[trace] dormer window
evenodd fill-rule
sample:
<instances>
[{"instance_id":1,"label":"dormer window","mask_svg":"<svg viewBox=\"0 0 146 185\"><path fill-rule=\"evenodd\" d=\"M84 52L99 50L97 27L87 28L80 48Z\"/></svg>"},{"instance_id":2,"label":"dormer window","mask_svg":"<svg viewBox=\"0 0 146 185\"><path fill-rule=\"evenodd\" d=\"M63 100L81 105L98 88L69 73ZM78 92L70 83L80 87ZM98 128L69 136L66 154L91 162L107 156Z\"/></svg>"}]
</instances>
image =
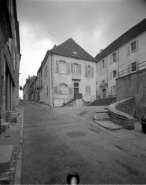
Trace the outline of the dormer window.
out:
<instances>
[{"instance_id":1,"label":"dormer window","mask_svg":"<svg viewBox=\"0 0 146 185\"><path fill-rule=\"evenodd\" d=\"M73 54L77 54L77 52L75 51L73 51Z\"/></svg>"}]
</instances>

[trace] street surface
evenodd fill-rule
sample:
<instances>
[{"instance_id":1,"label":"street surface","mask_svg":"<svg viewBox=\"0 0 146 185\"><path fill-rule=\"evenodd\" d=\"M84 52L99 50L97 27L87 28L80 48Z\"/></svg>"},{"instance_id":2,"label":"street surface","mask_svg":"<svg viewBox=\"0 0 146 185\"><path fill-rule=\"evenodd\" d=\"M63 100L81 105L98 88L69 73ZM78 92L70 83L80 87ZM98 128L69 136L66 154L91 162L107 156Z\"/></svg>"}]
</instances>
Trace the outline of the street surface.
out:
<instances>
[{"instance_id":1,"label":"street surface","mask_svg":"<svg viewBox=\"0 0 146 185\"><path fill-rule=\"evenodd\" d=\"M70 107L66 108L53 108L46 106L42 106L33 102L25 102L24 127L24 133L22 149L23 150L22 173L22 184L66 184L66 178L68 173L72 171L78 172L81 180L81 184L132 184L146 184L146 147L139 143L144 143L146 135L141 132L141 130L137 131L130 131L123 129L112 132L95 125L92 119L95 112L92 107L78 108L71 109ZM83 118L83 114L85 114L84 119L79 119L75 114ZM129 136L125 136L127 132ZM100 110L100 107L96 108Z\"/></svg>"}]
</instances>

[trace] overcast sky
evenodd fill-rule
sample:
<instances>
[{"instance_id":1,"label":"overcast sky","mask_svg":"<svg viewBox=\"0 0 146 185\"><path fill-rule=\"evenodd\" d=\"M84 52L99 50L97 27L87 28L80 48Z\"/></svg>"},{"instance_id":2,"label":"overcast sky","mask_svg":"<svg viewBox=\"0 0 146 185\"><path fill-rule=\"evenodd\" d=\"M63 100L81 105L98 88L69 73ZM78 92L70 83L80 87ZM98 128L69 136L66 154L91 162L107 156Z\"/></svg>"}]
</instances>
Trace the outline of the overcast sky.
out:
<instances>
[{"instance_id":1,"label":"overcast sky","mask_svg":"<svg viewBox=\"0 0 146 185\"><path fill-rule=\"evenodd\" d=\"M20 85L24 85L28 76L28 75L32 76L37 74L37 71L45 55L47 50L52 48L52 37L49 31L58 37L53 37L53 46L54 44L58 45L70 38L77 39L76 42L84 49L90 54L95 57L100 50L103 49L125 32L145 18L146 18L146 0L78 0L17 0L17 14L19 23L20 35L20 41L21 51L22 57L20 63ZM22 92L20 92L20 96L22 96Z\"/></svg>"}]
</instances>

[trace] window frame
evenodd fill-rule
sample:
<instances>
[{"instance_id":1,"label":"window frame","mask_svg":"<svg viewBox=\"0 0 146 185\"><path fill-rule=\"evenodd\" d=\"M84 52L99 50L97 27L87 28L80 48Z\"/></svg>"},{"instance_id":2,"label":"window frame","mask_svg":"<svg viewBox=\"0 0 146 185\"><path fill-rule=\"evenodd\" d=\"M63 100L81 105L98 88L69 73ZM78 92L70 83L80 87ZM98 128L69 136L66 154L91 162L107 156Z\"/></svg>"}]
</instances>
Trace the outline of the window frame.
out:
<instances>
[{"instance_id":1,"label":"window frame","mask_svg":"<svg viewBox=\"0 0 146 185\"><path fill-rule=\"evenodd\" d=\"M131 64L131 71L133 72L137 70L137 64L138 63L134 62L132 63Z\"/></svg>"},{"instance_id":2,"label":"window frame","mask_svg":"<svg viewBox=\"0 0 146 185\"><path fill-rule=\"evenodd\" d=\"M64 61L60 60L59 63L59 73L62 74L67 74L67 69L66 64L67 66L66 61ZM61 66L61 64L62 64L62 65Z\"/></svg>"},{"instance_id":3,"label":"window frame","mask_svg":"<svg viewBox=\"0 0 146 185\"><path fill-rule=\"evenodd\" d=\"M115 51L112 55L112 59L114 59L112 61L113 63L116 62L117 56L116 57L116 53Z\"/></svg>"},{"instance_id":4,"label":"window frame","mask_svg":"<svg viewBox=\"0 0 146 185\"><path fill-rule=\"evenodd\" d=\"M112 73L112 77L115 78L116 78L117 72L115 69Z\"/></svg>"},{"instance_id":5,"label":"window frame","mask_svg":"<svg viewBox=\"0 0 146 185\"><path fill-rule=\"evenodd\" d=\"M135 52L138 49L136 48L136 41L135 41L131 43L131 53ZM133 47L133 46L135 46ZM134 48L135 47L135 48Z\"/></svg>"}]
</instances>

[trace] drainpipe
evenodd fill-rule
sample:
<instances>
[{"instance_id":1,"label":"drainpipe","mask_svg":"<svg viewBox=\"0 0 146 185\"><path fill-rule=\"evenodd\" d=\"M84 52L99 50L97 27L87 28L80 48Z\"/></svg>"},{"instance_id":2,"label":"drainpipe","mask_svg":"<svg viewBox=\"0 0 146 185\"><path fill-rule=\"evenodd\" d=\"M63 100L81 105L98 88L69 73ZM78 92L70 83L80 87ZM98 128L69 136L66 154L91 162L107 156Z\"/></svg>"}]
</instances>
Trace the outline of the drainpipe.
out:
<instances>
[{"instance_id":1,"label":"drainpipe","mask_svg":"<svg viewBox=\"0 0 146 185\"><path fill-rule=\"evenodd\" d=\"M4 47L5 43L6 42L3 42L2 47L0 49L0 135L2 132L1 128L2 120L2 61L1 52Z\"/></svg>"}]
</instances>

